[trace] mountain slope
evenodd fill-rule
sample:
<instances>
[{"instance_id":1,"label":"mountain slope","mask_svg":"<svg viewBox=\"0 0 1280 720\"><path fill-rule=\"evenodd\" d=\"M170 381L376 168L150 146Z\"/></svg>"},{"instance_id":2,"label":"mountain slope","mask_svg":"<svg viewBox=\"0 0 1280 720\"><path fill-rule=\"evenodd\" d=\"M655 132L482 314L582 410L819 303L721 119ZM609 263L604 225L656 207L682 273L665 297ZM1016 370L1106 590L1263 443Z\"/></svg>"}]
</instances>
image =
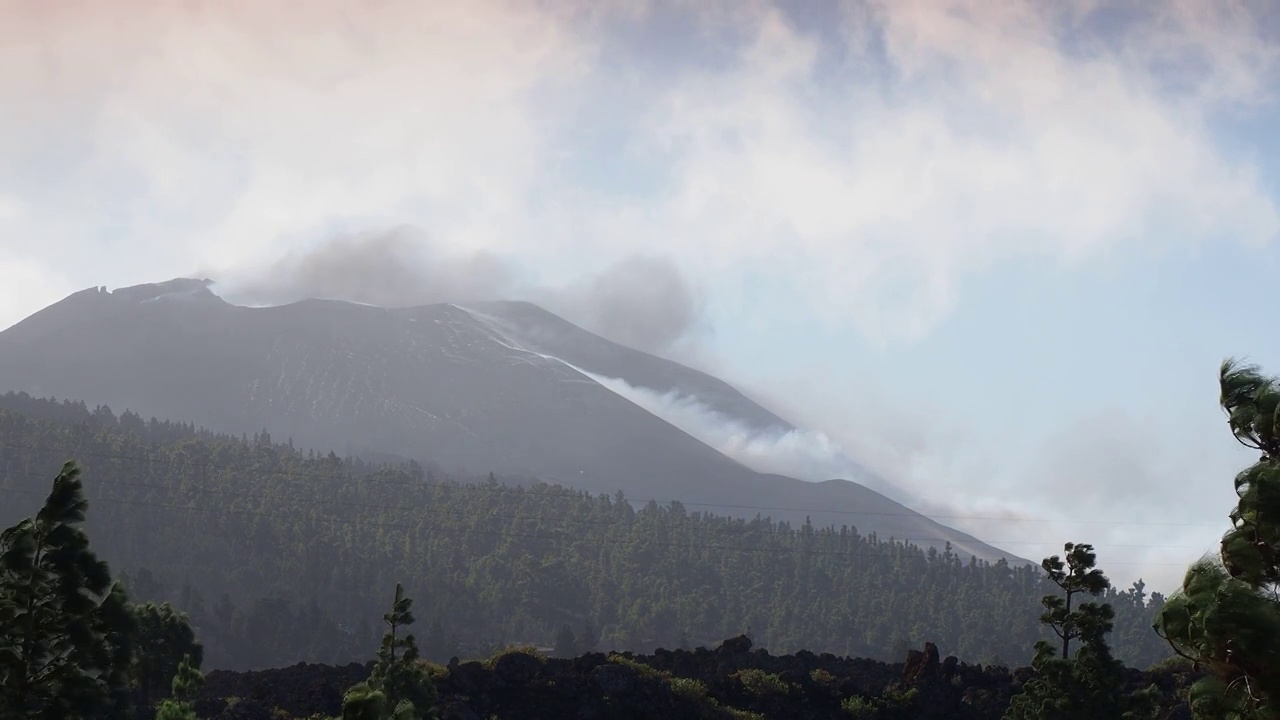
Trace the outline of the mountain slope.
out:
<instances>
[{"instance_id":1,"label":"mountain slope","mask_svg":"<svg viewBox=\"0 0 1280 720\"><path fill-rule=\"evenodd\" d=\"M525 348L550 355L592 373L617 379L661 393L672 392L695 397L712 411L740 421L755 429L796 430L792 424L751 400L727 383L710 375L658 357L620 345L595 335L531 303L513 300L468 304L467 309L507 338Z\"/></svg>"},{"instance_id":2,"label":"mountain slope","mask_svg":"<svg viewBox=\"0 0 1280 720\"><path fill-rule=\"evenodd\" d=\"M741 516L766 515L794 522L855 525L860 531L934 546L950 540L961 554L1025 562L923 516L863 486L842 480L818 484L754 472L599 384L570 365L628 374L639 382L694 383L713 403L755 423L785 423L713 377L603 341L530 305L492 304L469 310L446 304L394 310L338 301L310 300L279 307L249 308L230 305L193 279L107 291L99 287L79 292L0 333L0 390L76 399L234 433L267 431L317 449L404 457L474 472L534 476L597 492L624 492L630 500L679 500L695 509ZM540 323L519 323L521 313L538 315ZM564 361L522 343L565 354ZM557 328L556 332L529 333L528 328Z\"/></svg>"},{"instance_id":3,"label":"mountain slope","mask_svg":"<svg viewBox=\"0 0 1280 720\"><path fill-rule=\"evenodd\" d=\"M467 309L517 346L557 358L599 378L616 381L683 403L692 402L721 421L733 425L732 437L739 440L744 434L775 443L788 434L804 432L720 379L677 363L609 341L585 330L531 303L515 300L468 304ZM908 494L843 453L828 457L819 471L831 474L801 478L808 480L830 480L834 475L855 481L901 502L910 502ZM825 438L812 440L825 445Z\"/></svg>"}]
</instances>

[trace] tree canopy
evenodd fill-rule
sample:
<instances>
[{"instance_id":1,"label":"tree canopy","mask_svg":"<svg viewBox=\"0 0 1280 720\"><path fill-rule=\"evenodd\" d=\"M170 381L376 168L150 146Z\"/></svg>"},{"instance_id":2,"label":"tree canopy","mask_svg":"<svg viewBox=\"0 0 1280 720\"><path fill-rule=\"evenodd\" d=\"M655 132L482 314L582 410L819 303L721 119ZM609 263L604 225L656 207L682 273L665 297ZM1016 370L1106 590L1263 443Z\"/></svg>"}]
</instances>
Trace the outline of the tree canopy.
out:
<instances>
[{"instance_id":1,"label":"tree canopy","mask_svg":"<svg viewBox=\"0 0 1280 720\"><path fill-rule=\"evenodd\" d=\"M122 588L112 580L107 564L91 552L87 535L81 527L88 506L76 464L67 462L55 479L51 490L39 512L0 533L0 717L63 719L95 717L128 704L128 674L131 666L134 623Z\"/></svg>"},{"instance_id":2,"label":"tree canopy","mask_svg":"<svg viewBox=\"0 0 1280 720\"><path fill-rule=\"evenodd\" d=\"M412 599L406 596L402 585L397 584L391 610L382 617L387 628L378 652L376 662L368 680L349 689L344 699L343 708L343 720L425 720L436 717L436 689L425 667L421 664L414 635L399 633L415 622L411 611Z\"/></svg>"},{"instance_id":3,"label":"tree canopy","mask_svg":"<svg viewBox=\"0 0 1280 720\"><path fill-rule=\"evenodd\" d=\"M1192 706L1197 717L1260 720L1280 717L1280 600L1277 595L1280 578L1280 382L1262 373L1259 367L1228 358L1220 368L1220 402L1232 434L1241 445L1258 452L1258 460L1235 476L1234 487L1239 500L1230 515L1231 528L1223 535L1218 558L1204 558L1189 567L1181 587L1158 614L1156 628L1177 651L1213 672L1191 689Z\"/></svg>"},{"instance_id":4,"label":"tree canopy","mask_svg":"<svg viewBox=\"0 0 1280 720\"><path fill-rule=\"evenodd\" d=\"M568 625L579 649L635 651L714 644L750 629L758 645L780 653L802 650L900 661L907 648L934 641L942 652L977 662L1027 663L1035 641L1056 636L1039 622L1041 598L1056 588L1039 567L977 561L951 550L863 534L855 527L823 527L721 517L676 504L643 503L536 482L515 486L488 481L488 474L455 477L418 463L375 464L253 437L233 437L77 404L0 395L0 492L13 497L42 493L50 457L76 456L92 474L95 510L89 521L97 551L128 573L131 596L140 601L167 601L187 614L204 647L205 667L257 668L362 659L380 635L373 622L385 602L375 590L403 582L424 628L422 655L435 661L484 656L513 642L553 647L558 633ZM1129 664L1144 667L1171 653L1149 629L1163 598L1138 583L1100 596L1115 609L1115 654Z\"/></svg>"},{"instance_id":5,"label":"tree canopy","mask_svg":"<svg viewBox=\"0 0 1280 720\"><path fill-rule=\"evenodd\" d=\"M407 587L397 582L380 649L367 680L349 688L343 718L419 720L434 716L437 695L426 657L474 656L532 638L561 657L596 649L679 647L753 628L773 647L884 657L927 640L972 659L1018 658L1017 643L1035 641L1031 675L1006 710L1009 720L1149 717L1155 690L1137 692L1107 636L1142 666L1162 657L1164 646L1210 671L1188 694L1196 718L1280 719L1280 446L1280 382L1231 359L1220 368L1221 403L1236 441L1260 454L1234 481L1238 501L1217 557L1194 562L1174 597L1148 596L1141 580L1119 592L1098 567L1092 545L1068 543L1038 568L1016 568L841 528L725 518L653 502L643 505L538 482L508 487L494 477L454 479L414 463L372 463L275 444L265 432L239 439L173 424L10 394L0 398L0 493L36 495L46 455L76 453L93 467L96 510L92 522L78 464L63 464L37 513L0 532L0 717L49 718L124 717L135 699L166 720L191 719L206 644L226 665L285 665L300 659L339 661L362 657L357 647L375 634L367 621L349 624L376 600L368 589L401 575L418 588L428 587L426 648L404 630L416 621ZM916 700L905 696L870 702L849 698L849 712L904 713ZM761 672L734 676L744 688L791 687ZM134 569L127 584L115 580L98 553ZM672 678L682 693L706 693L689 680ZM1046 590L1036 619L1027 597ZM153 602L130 604L125 587Z\"/></svg>"},{"instance_id":6,"label":"tree canopy","mask_svg":"<svg viewBox=\"0 0 1280 720\"><path fill-rule=\"evenodd\" d=\"M1061 592L1044 596L1043 604L1047 611L1041 617L1042 623L1051 628L1061 643L1061 650L1049 641L1038 641L1032 666L1036 674L1025 683L1021 693L1015 696L1004 716L1006 720L1140 720L1153 717L1155 690L1126 694L1123 665L1113 657L1106 636L1113 630L1115 613L1109 604L1095 602L1110 586L1110 582L1096 564L1096 555L1091 545L1068 543L1064 546L1065 558L1055 555L1044 559L1042 567ZM1074 657L1069 652L1071 641L1079 639L1080 643ZM1091 600L1074 604L1080 594Z\"/></svg>"}]
</instances>

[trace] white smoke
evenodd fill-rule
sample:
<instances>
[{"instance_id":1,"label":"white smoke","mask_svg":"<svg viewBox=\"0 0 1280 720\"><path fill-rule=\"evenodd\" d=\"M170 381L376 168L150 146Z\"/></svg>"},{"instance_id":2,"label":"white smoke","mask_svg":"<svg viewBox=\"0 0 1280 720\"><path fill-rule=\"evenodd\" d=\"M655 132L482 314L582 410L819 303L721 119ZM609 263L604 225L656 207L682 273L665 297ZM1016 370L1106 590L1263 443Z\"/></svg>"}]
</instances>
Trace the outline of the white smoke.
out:
<instances>
[{"instance_id":1,"label":"white smoke","mask_svg":"<svg viewBox=\"0 0 1280 720\"><path fill-rule=\"evenodd\" d=\"M546 287L523 278L512 258L487 252L457 252L417 226L402 225L333 235L305 249L289 251L267 266L249 266L223 274L225 298L242 305L279 305L317 297L385 307L406 307L447 302L458 303L492 300L529 300L593 332L621 344L655 354L685 356L695 351L701 336L701 291L670 258L647 255L626 256L573 284Z\"/></svg>"},{"instance_id":2,"label":"white smoke","mask_svg":"<svg viewBox=\"0 0 1280 720\"><path fill-rule=\"evenodd\" d=\"M612 391L723 454L757 472L782 475L812 482L840 479L858 482L903 503L913 499L869 472L845 453L838 443L821 431L781 427L759 428L715 410L694 396L675 391L660 392L630 384L624 379L603 376L574 367L580 372Z\"/></svg>"}]
</instances>

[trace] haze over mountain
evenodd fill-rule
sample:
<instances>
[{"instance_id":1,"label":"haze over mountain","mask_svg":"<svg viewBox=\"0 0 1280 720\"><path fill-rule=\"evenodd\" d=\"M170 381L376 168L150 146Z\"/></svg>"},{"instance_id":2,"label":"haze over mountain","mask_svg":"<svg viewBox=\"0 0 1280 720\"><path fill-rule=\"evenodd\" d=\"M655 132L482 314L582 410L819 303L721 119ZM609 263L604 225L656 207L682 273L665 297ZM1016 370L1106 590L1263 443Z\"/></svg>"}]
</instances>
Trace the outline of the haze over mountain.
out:
<instances>
[{"instance_id":1,"label":"haze over mountain","mask_svg":"<svg viewBox=\"0 0 1280 720\"><path fill-rule=\"evenodd\" d=\"M234 433L268 432L320 450L415 459L445 468L542 479L604 493L622 492L634 502L680 500L691 508L741 516L769 515L796 523L854 525L861 531L935 547L950 541L962 555L1026 562L926 517L858 483L836 478L817 483L756 471L722 453L610 388L616 382L657 394L693 398L716 415L757 430L792 431L793 425L712 376L602 339L530 303L496 302L389 308L335 300L307 300L282 306L250 308L224 302L201 280L179 279L115 290L94 287L72 295L0 333L0 390L76 399Z\"/></svg>"}]
</instances>

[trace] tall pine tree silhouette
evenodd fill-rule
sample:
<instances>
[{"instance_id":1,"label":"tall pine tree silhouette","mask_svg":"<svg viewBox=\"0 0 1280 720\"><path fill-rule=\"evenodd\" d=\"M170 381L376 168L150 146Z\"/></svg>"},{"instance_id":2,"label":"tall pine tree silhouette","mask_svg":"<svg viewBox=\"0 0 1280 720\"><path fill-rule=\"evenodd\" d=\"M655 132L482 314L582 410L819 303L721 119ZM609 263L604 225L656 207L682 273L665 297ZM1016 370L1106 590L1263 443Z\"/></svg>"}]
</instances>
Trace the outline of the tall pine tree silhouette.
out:
<instances>
[{"instance_id":1,"label":"tall pine tree silhouette","mask_svg":"<svg viewBox=\"0 0 1280 720\"><path fill-rule=\"evenodd\" d=\"M400 631L415 621L411 611L412 599L406 596L402 584L397 584L391 611L384 615L383 621L389 628L384 635L373 670L368 680L349 689L344 697L343 720L423 720L436 717L437 692L434 684L420 660L415 638L410 634L401 636Z\"/></svg>"},{"instance_id":2,"label":"tall pine tree silhouette","mask_svg":"<svg viewBox=\"0 0 1280 720\"><path fill-rule=\"evenodd\" d=\"M1259 453L1259 460L1235 476L1234 485L1239 502L1230 515L1231 527L1222 538L1219 559L1205 558L1190 566L1179 591L1171 596L1157 617L1156 629L1177 651L1211 672L1190 689L1189 698L1197 717L1226 717L1244 720L1280 718L1280 572L1280 380L1262 375L1258 367L1227 359L1219 372L1220 402L1233 435L1239 443Z\"/></svg>"},{"instance_id":3,"label":"tall pine tree silhouette","mask_svg":"<svg viewBox=\"0 0 1280 720\"><path fill-rule=\"evenodd\" d=\"M126 705L133 619L124 592L112 579L107 565L89 549L89 540L79 525L84 522L87 505L78 468L69 461L54 481L50 494L39 512L0 533L0 716L59 720L94 717Z\"/></svg>"},{"instance_id":4,"label":"tall pine tree silhouette","mask_svg":"<svg viewBox=\"0 0 1280 720\"><path fill-rule=\"evenodd\" d=\"M1047 640L1036 643L1036 653L1032 663L1035 674L1012 699L1004 720L1142 720L1155 717L1154 689L1132 694L1125 694L1123 665L1113 657L1105 637L1113 629L1114 611L1109 604L1092 601L1076 603L1078 595L1094 598L1106 592L1111 583L1096 566L1096 555L1091 545L1068 543L1064 546L1065 558L1055 555L1044 559L1042 566L1050 579L1061 588L1062 594L1045 595L1042 602L1046 609L1040 620L1061 640L1061 650ZM1074 657L1069 653L1073 639L1081 641Z\"/></svg>"}]
</instances>

